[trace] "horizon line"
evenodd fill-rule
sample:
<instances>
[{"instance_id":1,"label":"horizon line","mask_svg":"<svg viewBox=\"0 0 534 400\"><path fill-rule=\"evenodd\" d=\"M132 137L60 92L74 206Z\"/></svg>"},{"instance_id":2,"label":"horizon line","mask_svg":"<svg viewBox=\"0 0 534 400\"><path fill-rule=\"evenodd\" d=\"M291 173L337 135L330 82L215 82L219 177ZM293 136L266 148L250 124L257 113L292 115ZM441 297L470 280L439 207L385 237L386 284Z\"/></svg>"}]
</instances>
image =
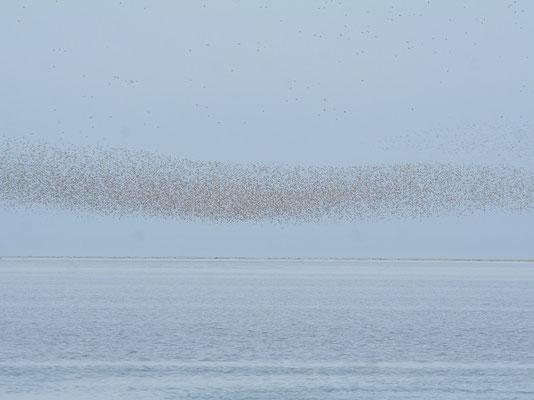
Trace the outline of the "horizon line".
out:
<instances>
[{"instance_id":1,"label":"horizon line","mask_svg":"<svg viewBox=\"0 0 534 400\"><path fill-rule=\"evenodd\" d=\"M243 256L68 256L46 255L0 255L0 259L129 259L133 260L137 259L142 260L225 260L275 261L277 260L298 261L319 261L323 260L340 261L435 261L460 262L534 262L534 258L466 258L432 257L334 257L265 257Z\"/></svg>"}]
</instances>

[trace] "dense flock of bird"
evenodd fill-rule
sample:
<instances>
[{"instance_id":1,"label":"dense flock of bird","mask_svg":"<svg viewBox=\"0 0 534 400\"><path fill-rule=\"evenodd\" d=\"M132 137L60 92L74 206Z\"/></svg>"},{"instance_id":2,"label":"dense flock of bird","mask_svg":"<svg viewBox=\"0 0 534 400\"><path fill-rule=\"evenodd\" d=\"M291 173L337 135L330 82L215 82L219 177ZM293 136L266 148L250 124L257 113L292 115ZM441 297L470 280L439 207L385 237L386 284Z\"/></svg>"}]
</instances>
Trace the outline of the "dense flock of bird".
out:
<instances>
[{"instance_id":1,"label":"dense flock of bird","mask_svg":"<svg viewBox=\"0 0 534 400\"><path fill-rule=\"evenodd\" d=\"M200 162L147 152L113 148L56 145L24 139L9 139L0 143L0 202L13 206L49 206L77 212L91 212L116 216L137 215L148 217L217 222L268 221L273 222L331 220L377 220L395 218L422 218L447 214L460 215L489 210L531 212L534 208L534 170L502 166L456 164L414 163L344 167L247 165L213 162Z\"/></svg>"},{"instance_id":2,"label":"dense flock of bird","mask_svg":"<svg viewBox=\"0 0 534 400\"><path fill-rule=\"evenodd\" d=\"M517 165L529 165L534 155L534 142L530 125L510 129L504 120L494 127L464 126L440 136L441 130L396 136L385 141L383 149L406 149L410 153L481 154L490 164L410 163L353 166L305 167L191 161L148 152L113 148L58 145L21 138L0 140L0 203L5 205L54 207L79 212L221 222L254 221L376 220L392 218L422 218L446 214L460 215L489 210L531 212L534 207L534 171ZM401 65L399 71L416 60L427 61L434 80L441 85L454 65L459 71L456 77L471 77L475 68L488 54L478 48L493 45L487 20L478 7L454 6L437 13L431 1L376 7L348 7L352 3L328 0L305 7L303 16L286 13L280 4L272 14L268 5L242 9L249 17L276 25L289 34L291 46L303 46L303 53L310 56L301 75L303 65L291 59L286 68L271 75L267 70L273 58L285 54L281 39L252 31L250 37L231 34L231 30L220 36L217 29L207 29L201 39L184 38L169 28L169 43L158 62L169 65L167 78L154 79L149 89L151 64L141 62L123 72L119 63L111 70L78 61L90 54L87 48L54 39L49 58L35 58L35 65L50 63L54 75L43 75L38 79L56 79L52 109L57 128L63 134L68 126L60 115L74 121L70 129L81 135L101 127L104 133L117 130L112 120L122 118L113 114L116 105L121 112L125 98L134 92L124 92L125 86L146 87L134 97L147 110L133 118L128 111L128 123L119 124L122 138L131 136L131 126L141 132L160 128L160 122L149 109L165 108L169 100L158 93L180 93L176 126L214 121L234 127L248 124L248 113L238 109L245 103L238 100L253 77L274 77L273 82L282 81L269 97L261 84L252 94L251 109L257 125L266 119L262 115L291 114L284 105L302 103L300 118L332 115L336 121L363 103L352 100L352 93L360 93L365 102L377 94L385 83L373 72L379 60ZM500 5L504 28L522 31L528 20L526 3L515 0ZM403 28L426 15L440 22L436 28L416 35ZM162 9L138 10L134 5L118 1L121 10L128 6L144 25ZM20 29L35 22L27 6L21 5L16 18ZM534 93L526 75L521 82L509 83L519 96ZM235 107L224 108L217 99L226 98L236 87ZM456 49L460 26L469 50ZM110 44L130 61L128 49L110 40ZM185 14L212 21L193 7ZM342 84L328 75L334 72L347 75ZM403 101L402 112L416 111L416 107ZM507 161L512 156L515 164L495 165L495 161ZM516 62L529 63L528 50ZM77 88L82 92L76 101L69 101ZM351 95L336 98L339 87ZM151 30L152 37L160 41L159 30ZM315 11L329 11L319 19ZM234 33L251 27L238 25ZM175 126L164 129L170 136ZM393 82L404 80L402 72ZM200 129L213 129L211 122ZM203 68L212 62L216 68ZM71 115L84 115L84 121ZM199 3L196 8L211 8ZM355 119L365 112L358 110Z\"/></svg>"}]
</instances>

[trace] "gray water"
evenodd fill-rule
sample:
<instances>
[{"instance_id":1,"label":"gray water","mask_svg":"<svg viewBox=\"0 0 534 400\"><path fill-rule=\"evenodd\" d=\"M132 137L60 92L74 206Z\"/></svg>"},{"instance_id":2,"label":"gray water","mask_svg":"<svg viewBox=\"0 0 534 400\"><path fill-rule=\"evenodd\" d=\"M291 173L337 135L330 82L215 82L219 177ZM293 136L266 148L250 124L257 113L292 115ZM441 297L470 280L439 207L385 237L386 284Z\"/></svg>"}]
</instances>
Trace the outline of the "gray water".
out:
<instances>
[{"instance_id":1,"label":"gray water","mask_svg":"<svg viewBox=\"0 0 534 400\"><path fill-rule=\"evenodd\" d=\"M300 260L34 259L3 258L0 262L0 399L438 399L534 399L534 264L522 262L407 262Z\"/></svg>"}]
</instances>

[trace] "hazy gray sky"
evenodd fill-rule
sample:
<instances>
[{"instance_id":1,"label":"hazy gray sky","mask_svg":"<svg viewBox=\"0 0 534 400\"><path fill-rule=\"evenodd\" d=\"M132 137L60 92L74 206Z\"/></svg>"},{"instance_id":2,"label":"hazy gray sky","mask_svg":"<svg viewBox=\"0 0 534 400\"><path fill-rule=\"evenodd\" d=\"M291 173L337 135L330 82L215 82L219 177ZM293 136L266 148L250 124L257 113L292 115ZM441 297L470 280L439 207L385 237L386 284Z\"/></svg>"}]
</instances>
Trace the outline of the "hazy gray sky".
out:
<instances>
[{"instance_id":1,"label":"hazy gray sky","mask_svg":"<svg viewBox=\"0 0 534 400\"><path fill-rule=\"evenodd\" d=\"M512 163L532 168L533 143L534 69L534 3L527 1L185 1L3 1L0 7L0 42L3 60L0 64L0 136L40 138L52 142L144 149L181 158L276 164L360 165L421 161ZM1 206L0 211L0 254L111 255L375 256L532 257L534 216L485 213L464 217L446 217L417 221L293 224L245 223L215 224L133 218L116 218L46 209L19 210Z\"/></svg>"}]
</instances>

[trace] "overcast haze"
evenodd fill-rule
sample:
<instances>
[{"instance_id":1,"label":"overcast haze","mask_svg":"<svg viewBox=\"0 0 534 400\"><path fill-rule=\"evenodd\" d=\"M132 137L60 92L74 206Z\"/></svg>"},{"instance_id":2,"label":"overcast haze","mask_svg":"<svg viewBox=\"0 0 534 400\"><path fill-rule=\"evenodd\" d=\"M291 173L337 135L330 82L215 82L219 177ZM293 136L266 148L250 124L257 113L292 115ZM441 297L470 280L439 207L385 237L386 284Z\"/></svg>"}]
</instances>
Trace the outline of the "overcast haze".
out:
<instances>
[{"instance_id":1,"label":"overcast haze","mask_svg":"<svg viewBox=\"0 0 534 400\"><path fill-rule=\"evenodd\" d=\"M532 169L533 140L534 70L532 38L534 3L527 1L361 1L357 2L279 1L146 2L138 1L38 1L10 2L0 4L0 41L2 52L0 67L0 135L11 138L28 138L52 143L142 149L195 160L298 165L359 165L428 161L516 165ZM416 220L396 219L378 222L264 223L212 223L130 217L113 217L63 211L51 208L17 209L0 205L0 254L23 255L232 256L457 257L532 258L534 215L491 212Z\"/></svg>"}]
</instances>

